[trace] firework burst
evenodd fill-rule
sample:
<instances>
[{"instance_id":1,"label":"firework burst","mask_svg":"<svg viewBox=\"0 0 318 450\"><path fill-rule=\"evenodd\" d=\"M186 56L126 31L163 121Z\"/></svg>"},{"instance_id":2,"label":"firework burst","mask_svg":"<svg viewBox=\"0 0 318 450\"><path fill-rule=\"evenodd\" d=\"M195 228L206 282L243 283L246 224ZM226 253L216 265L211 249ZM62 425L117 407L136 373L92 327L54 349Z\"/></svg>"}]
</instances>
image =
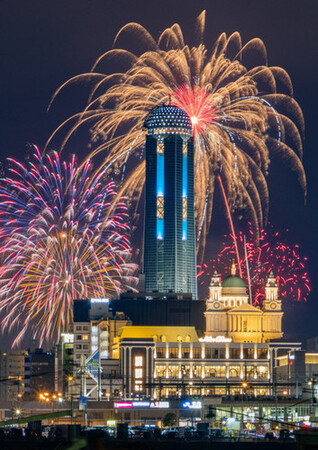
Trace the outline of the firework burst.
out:
<instances>
[{"instance_id":1,"label":"firework burst","mask_svg":"<svg viewBox=\"0 0 318 450\"><path fill-rule=\"evenodd\" d=\"M122 200L113 205L117 196L112 183L105 183L103 171L96 175L90 184L91 163L87 161L81 170L77 169L74 156L69 163L62 162L56 152L43 157L36 147L35 152L27 166L11 159L11 176L0 181L0 242L0 310L3 314L2 327L12 329L18 325L21 330L12 345L18 344L28 329L42 342L56 340L72 320L72 300L93 297L110 297L120 292L126 287L134 287L136 281L133 275L136 267L129 263L131 251L129 242L126 236L128 229L126 224L127 214L125 205ZM109 215L110 206L114 212Z\"/></svg>"},{"instance_id":2,"label":"firework burst","mask_svg":"<svg viewBox=\"0 0 318 450\"><path fill-rule=\"evenodd\" d=\"M308 275L306 268L307 257L301 255L299 244L291 245L281 239L279 233L274 231L272 227L268 225L268 230L261 230L258 244L256 244L256 238L254 233L251 228L247 234L246 239L246 246L248 263L250 274L250 281L253 301L255 305L262 305L265 295L265 285L272 270L278 284L280 297L288 301L306 301L311 290ZM244 233L239 232L235 238L236 247L232 235L225 236L222 249L216 258L207 264L203 264L198 275L199 283L203 286L208 286L214 270L220 272L223 279L230 273L232 262L237 260L237 254L236 245L239 250L242 276L248 286L248 278L245 252Z\"/></svg>"},{"instance_id":3,"label":"firework burst","mask_svg":"<svg viewBox=\"0 0 318 450\"><path fill-rule=\"evenodd\" d=\"M269 196L266 177L271 159L277 155L297 174L301 187L306 193L306 180L302 162L302 133L305 127L301 109L293 97L292 84L289 75L281 67L268 67L265 44L259 39L255 38L243 45L238 31L227 37L223 32L210 52L203 43L203 34L205 26L205 11L197 18L197 29L199 33L199 43L192 47L186 45L180 26L176 24L164 30L157 41L139 24L129 23L120 30L115 39L114 48L98 58L91 72L74 77L59 88L53 98L68 84L82 80L93 82L94 86L85 110L69 118L56 130L51 139L65 126L70 126L63 145L80 126L90 124L94 146L90 158L102 152L107 170L125 175L119 195L126 195L137 205L144 185L145 165L142 158L144 138L143 125L149 111L168 98L170 92L171 102L184 108L192 119L195 141L195 203L198 250L202 256L212 216L214 189L220 174L231 211L246 212L257 230L267 217ZM95 69L105 62L111 63L114 59L130 67L121 73L105 74ZM128 37L130 43L137 39L139 49L141 42L147 50L140 54L116 47L121 40ZM244 62L250 51L257 52L263 58L264 64L248 69ZM127 164L129 157L140 156L133 164ZM278 92L278 86L283 87L284 94Z\"/></svg>"}]
</instances>

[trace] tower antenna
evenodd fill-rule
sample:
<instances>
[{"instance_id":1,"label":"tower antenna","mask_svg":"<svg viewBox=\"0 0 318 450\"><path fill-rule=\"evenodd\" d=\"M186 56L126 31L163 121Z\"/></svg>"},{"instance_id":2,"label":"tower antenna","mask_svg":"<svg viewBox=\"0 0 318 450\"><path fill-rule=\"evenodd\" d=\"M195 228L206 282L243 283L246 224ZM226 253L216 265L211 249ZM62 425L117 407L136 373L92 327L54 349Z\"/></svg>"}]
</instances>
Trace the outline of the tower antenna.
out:
<instances>
[{"instance_id":1,"label":"tower antenna","mask_svg":"<svg viewBox=\"0 0 318 450\"><path fill-rule=\"evenodd\" d=\"M253 304L252 299L251 285L250 274L249 263L247 251L246 238L245 234L244 236L244 248L246 263L247 272L248 280L249 294L250 302L251 306Z\"/></svg>"}]
</instances>

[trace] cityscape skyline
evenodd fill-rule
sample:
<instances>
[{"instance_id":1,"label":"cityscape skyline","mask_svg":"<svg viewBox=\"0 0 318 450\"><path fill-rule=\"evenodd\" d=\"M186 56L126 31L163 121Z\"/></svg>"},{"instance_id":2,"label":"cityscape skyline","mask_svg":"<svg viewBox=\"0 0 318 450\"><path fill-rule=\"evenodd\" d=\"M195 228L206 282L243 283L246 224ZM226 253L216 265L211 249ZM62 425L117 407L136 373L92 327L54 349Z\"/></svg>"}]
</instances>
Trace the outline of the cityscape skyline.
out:
<instances>
[{"instance_id":1,"label":"cityscape skyline","mask_svg":"<svg viewBox=\"0 0 318 450\"><path fill-rule=\"evenodd\" d=\"M213 446L216 439L239 448L264 442L267 448L286 446L302 448L303 440L318 446L318 336L317 332L318 252L318 186L317 167L318 37L316 0L270 0L265 5L247 0L226 0L221 4L211 4L211 0L160 2L117 0L76 0L48 2L15 0L15 6L5 4L0 20L0 37L5 48L1 76L5 114L0 119L0 332L0 437L2 443L32 443L32 448L75 445L108 448L117 440L138 446L139 438L157 448L172 444Z\"/></svg>"},{"instance_id":2,"label":"cityscape skyline","mask_svg":"<svg viewBox=\"0 0 318 450\"><path fill-rule=\"evenodd\" d=\"M52 39L58 28L49 27L44 35L47 47L37 39L35 27L25 28L27 22L19 16L21 27L34 41L33 51L37 49L32 70L22 58L11 59L10 46L14 49L17 45L17 36L8 34L4 76L8 106L11 111L5 119L4 128L8 131L0 139L3 156L23 155L26 141L43 146L51 131L61 122L62 112L71 111L70 102L82 96L82 87L77 88L81 95L68 92L48 114L44 113L51 95L58 86L71 76L87 70L102 51L111 47L111 42L118 29L128 21L140 22L157 37L161 26L168 26L175 22L179 22L188 34L195 17L205 6L203 1L198 7L194 8L187 5L185 9L190 19L184 21L179 17L177 5L171 10L171 17L160 18L160 27L152 12L147 15L138 10L121 14L115 10L114 14L119 20L109 28L101 44L102 29L89 34L91 40L84 47L84 52L69 60L70 52L80 48L81 43L75 27L70 25L70 30L63 29L63 38L68 44L67 52L58 52L61 36L54 44ZM242 13L234 20L229 18L222 8L213 14L208 6L207 11L207 40L213 42L220 32L224 30L229 33L237 30L245 33L244 40L260 36L267 46L269 62L273 65L279 65L288 70L293 82L295 95L304 111L307 130L304 146L304 160L308 181L308 197L307 206L303 207L302 195L295 178L279 165L272 164L269 181L272 186L270 204L270 219L281 232L285 226L292 229L291 235L295 242L300 243L305 252L309 257L309 272L311 277L313 290L310 298L314 298L316 280L315 275L317 269L314 257L317 249L314 231L316 209L314 169L317 156L314 152L316 136L313 132L316 112L311 106L314 97L317 93L317 87L314 83L315 77L314 66L309 64L317 50L315 45L309 48L303 44L301 27L295 27L300 33L293 36L292 45L297 41L296 49L300 49L302 64L296 63L296 58L292 61L289 54L286 50L294 28L292 22L306 23L307 33L314 35L314 29L308 25L314 12L313 3L307 2L309 8L304 8L298 19L292 13L299 3L294 1L286 19L285 36L276 40L265 31L271 17L265 14L261 23L260 33L256 31L252 16L257 14L257 10L252 10L243 18L244 2L242 2ZM227 224L217 212L211 228L208 242L207 253L215 249L224 229L229 229ZM24 88L24 97L21 90L21 82L14 83L15 77L11 78L13 67L17 68L16 73L21 73L21 67L27 76L22 77L29 88ZM29 19L34 23L42 17L40 29L48 18L45 9L38 8L36 14ZM53 62L53 55L66 63L51 71L49 78L47 70ZM313 306L309 298L308 307L298 306L304 314ZM51 15L51 24L57 19L58 5ZM22 105L20 116L16 114L12 120L13 111L17 111L17 104ZM90 15L90 20L97 20L97 9ZM6 17L9 23L13 13L8 9ZM74 14L80 14L84 7L85 1ZM18 127L19 132L13 137L13 126ZM215 27L216 15L223 20ZM52 56L45 67L44 61L50 53ZM80 143L79 147L83 157L84 146ZM33 101L28 97L31 85ZM73 23L71 16L66 13L66 19ZM33 116L32 125L25 117ZM287 204L290 197L294 198L293 204ZM305 87L303 82L304 76L307 81ZM38 61L37 71L33 71ZM316 43L313 37L309 42ZM37 82L32 81L34 75Z\"/></svg>"}]
</instances>

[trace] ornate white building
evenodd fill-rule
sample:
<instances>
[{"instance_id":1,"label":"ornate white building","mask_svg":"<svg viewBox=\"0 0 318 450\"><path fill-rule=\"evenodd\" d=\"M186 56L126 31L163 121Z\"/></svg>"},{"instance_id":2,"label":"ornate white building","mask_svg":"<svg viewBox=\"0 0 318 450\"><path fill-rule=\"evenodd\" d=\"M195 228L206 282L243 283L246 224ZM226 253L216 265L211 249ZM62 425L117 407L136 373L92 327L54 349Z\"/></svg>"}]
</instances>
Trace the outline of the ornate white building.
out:
<instances>
[{"instance_id":1,"label":"ornate white building","mask_svg":"<svg viewBox=\"0 0 318 450\"><path fill-rule=\"evenodd\" d=\"M281 327L283 313L281 309L281 300L278 299L278 287L274 276L271 271L265 288L266 294L262 309L258 306L254 306L250 304L245 283L242 278L236 275L235 263L232 263L231 274L222 281L215 271L211 281L205 314L206 320L206 336L214 338L221 336L231 338L233 342L247 342L262 343L281 338L283 334Z\"/></svg>"}]
</instances>

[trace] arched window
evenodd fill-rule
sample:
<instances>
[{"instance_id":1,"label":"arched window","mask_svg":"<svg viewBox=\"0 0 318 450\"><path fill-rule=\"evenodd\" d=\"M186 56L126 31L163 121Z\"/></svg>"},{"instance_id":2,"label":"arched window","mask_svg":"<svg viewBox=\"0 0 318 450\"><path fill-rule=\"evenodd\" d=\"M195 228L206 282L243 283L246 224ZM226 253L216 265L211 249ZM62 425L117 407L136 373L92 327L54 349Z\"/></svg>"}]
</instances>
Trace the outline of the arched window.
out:
<instances>
[{"instance_id":1,"label":"arched window","mask_svg":"<svg viewBox=\"0 0 318 450\"><path fill-rule=\"evenodd\" d=\"M187 335L185 341L186 342L191 342L191 336L189 335Z\"/></svg>"},{"instance_id":2,"label":"arched window","mask_svg":"<svg viewBox=\"0 0 318 450\"><path fill-rule=\"evenodd\" d=\"M166 342L166 336L165 335L161 335L160 339L162 343L163 342Z\"/></svg>"},{"instance_id":3,"label":"arched window","mask_svg":"<svg viewBox=\"0 0 318 450\"><path fill-rule=\"evenodd\" d=\"M239 373L238 369L232 368L230 368L229 375L231 377L239 377Z\"/></svg>"},{"instance_id":4,"label":"arched window","mask_svg":"<svg viewBox=\"0 0 318 450\"><path fill-rule=\"evenodd\" d=\"M157 335L153 335L153 341L156 342L158 341L158 336Z\"/></svg>"},{"instance_id":5,"label":"arched window","mask_svg":"<svg viewBox=\"0 0 318 450\"><path fill-rule=\"evenodd\" d=\"M181 336L179 334L177 337L177 342L182 342L183 340Z\"/></svg>"}]
</instances>

